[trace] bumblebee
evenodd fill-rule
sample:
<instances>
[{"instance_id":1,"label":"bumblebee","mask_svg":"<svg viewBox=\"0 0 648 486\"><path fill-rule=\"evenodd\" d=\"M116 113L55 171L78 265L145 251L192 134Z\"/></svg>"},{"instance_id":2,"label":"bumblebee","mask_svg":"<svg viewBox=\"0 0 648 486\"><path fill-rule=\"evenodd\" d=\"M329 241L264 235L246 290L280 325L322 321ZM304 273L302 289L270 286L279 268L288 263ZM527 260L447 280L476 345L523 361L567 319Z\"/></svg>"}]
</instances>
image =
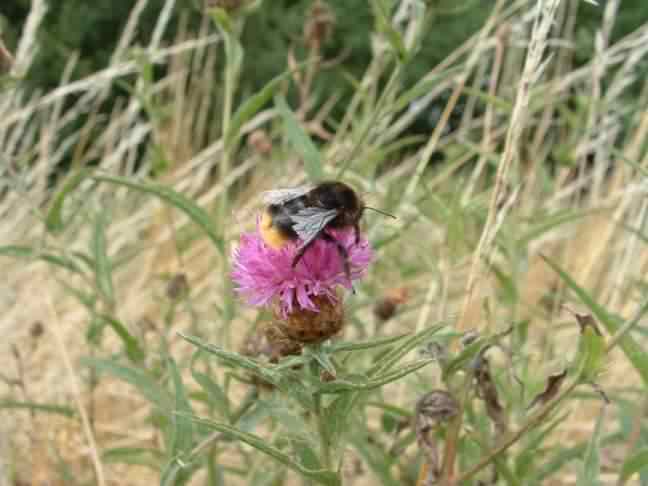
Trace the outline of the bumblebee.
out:
<instances>
[{"instance_id":1,"label":"bumblebee","mask_svg":"<svg viewBox=\"0 0 648 486\"><path fill-rule=\"evenodd\" d=\"M265 192L262 197L266 207L260 224L261 234L265 242L273 248L280 248L290 241L302 240L302 244L298 249L292 263L294 268L311 245L320 238L335 244L343 263L346 276L350 279L350 270L346 248L331 235L326 230L353 227L355 231L355 242L358 243L360 236L359 223L365 209L371 209L394 218L394 216L364 205L363 201L351 187L339 181L325 181L315 185L307 185L294 188L273 190Z\"/></svg>"}]
</instances>

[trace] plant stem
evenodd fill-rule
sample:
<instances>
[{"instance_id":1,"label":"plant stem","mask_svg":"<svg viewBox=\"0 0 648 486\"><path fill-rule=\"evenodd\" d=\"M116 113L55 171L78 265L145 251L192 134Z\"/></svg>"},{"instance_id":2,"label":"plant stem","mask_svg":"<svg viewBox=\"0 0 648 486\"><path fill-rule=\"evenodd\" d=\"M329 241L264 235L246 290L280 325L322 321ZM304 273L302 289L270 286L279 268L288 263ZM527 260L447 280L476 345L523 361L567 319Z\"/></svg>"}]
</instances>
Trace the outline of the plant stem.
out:
<instances>
[{"instance_id":1,"label":"plant stem","mask_svg":"<svg viewBox=\"0 0 648 486\"><path fill-rule=\"evenodd\" d=\"M332 458L331 455L331 445L326 428L326 420L323 413L321 399L322 399L321 395L315 395L315 410L317 423L318 433L320 441L321 459L322 467L325 469L331 469Z\"/></svg>"},{"instance_id":2,"label":"plant stem","mask_svg":"<svg viewBox=\"0 0 648 486\"><path fill-rule=\"evenodd\" d=\"M555 399L547 403L537 412L519 429L510 435L505 439L474 466L457 477L454 484L461 484L471 478L494 460L495 457L504 452L526 434L528 431L537 426L554 410L556 406L574 390L581 382L576 378L570 385L566 387L557 395Z\"/></svg>"}]
</instances>

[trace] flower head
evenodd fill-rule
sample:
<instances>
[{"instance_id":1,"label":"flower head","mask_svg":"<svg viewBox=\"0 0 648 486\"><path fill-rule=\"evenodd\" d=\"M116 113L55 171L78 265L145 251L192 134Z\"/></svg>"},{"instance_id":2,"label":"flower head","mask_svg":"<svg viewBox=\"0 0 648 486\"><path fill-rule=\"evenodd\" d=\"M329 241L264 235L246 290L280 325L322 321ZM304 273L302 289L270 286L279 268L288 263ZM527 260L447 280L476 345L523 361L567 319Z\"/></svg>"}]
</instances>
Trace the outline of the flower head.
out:
<instances>
[{"instance_id":1,"label":"flower head","mask_svg":"<svg viewBox=\"0 0 648 486\"><path fill-rule=\"evenodd\" d=\"M288 242L278 250L266 245L258 229L252 233L246 233L241 236L240 245L233 251L233 271L231 275L237 286L236 290L245 297L249 304L257 306L270 306L277 303L281 317L285 318L297 310L306 310L319 313L321 298L325 298L332 303L337 301L336 288L341 287L352 289L352 280L357 280L364 275L373 255L368 240L362 236L356 244L356 235L353 228L326 231L347 250L351 282L345 274L344 263L335 243L318 238L307 250L294 268L293 261L301 242Z\"/></svg>"}]
</instances>

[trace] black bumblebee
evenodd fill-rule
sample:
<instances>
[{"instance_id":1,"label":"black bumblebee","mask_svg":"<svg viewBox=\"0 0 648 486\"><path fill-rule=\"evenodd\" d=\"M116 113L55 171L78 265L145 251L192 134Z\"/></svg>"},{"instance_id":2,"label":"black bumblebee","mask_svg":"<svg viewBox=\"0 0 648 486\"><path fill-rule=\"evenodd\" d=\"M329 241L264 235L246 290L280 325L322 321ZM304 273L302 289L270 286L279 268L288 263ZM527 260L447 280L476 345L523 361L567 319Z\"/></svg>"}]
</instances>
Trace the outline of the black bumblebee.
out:
<instances>
[{"instance_id":1,"label":"black bumblebee","mask_svg":"<svg viewBox=\"0 0 648 486\"><path fill-rule=\"evenodd\" d=\"M334 243L343 261L346 275L351 277L346 248L325 230L329 228L337 229L353 227L355 231L356 243L360 240L359 223L365 209L371 209L391 217L393 216L365 205L356 192L346 184L338 181L325 181L315 185L307 185L294 188L268 191L263 194L263 200L267 205L260 226L263 239L269 246L280 248L289 241L301 240L302 244L299 248L291 265L296 266L306 251L318 238Z\"/></svg>"}]
</instances>

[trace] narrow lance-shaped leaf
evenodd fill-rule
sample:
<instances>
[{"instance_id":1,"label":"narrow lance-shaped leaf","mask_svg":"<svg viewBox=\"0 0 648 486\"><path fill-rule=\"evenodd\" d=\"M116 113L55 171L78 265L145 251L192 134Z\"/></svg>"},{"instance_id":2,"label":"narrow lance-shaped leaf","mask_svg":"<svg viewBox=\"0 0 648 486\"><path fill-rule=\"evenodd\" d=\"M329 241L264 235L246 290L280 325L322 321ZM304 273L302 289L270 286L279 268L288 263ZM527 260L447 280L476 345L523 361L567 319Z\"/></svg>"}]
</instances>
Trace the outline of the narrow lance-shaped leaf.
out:
<instances>
[{"instance_id":1,"label":"narrow lance-shaped leaf","mask_svg":"<svg viewBox=\"0 0 648 486\"><path fill-rule=\"evenodd\" d=\"M181 337L188 341L207 353L216 356L222 360L233 366L241 368L251 372L257 375L261 378L271 383L276 384L278 378L273 371L259 362L253 359L234 352L228 351L218 346L207 343L196 337L186 335L179 333Z\"/></svg>"},{"instance_id":2,"label":"narrow lance-shaped leaf","mask_svg":"<svg viewBox=\"0 0 648 486\"><path fill-rule=\"evenodd\" d=\"M114 303L114 291L112 273L112 266L108 255L106 234L107 228L106 216L104 212L99 212L96 217L92 241L92 252L94 257L95 267L95 280L97 288L105 300L111 307Z\"/></svg>"},{"instance_id":3,"label":"narrow lance-shaped leaf","mask_svg":"<svg viewBox=\"0 0 648 486\"><path fill-rule=\"evenodd\" d=\"M248 121L273 97L283 81L287 78L290 72L285 72L271 80L258 92L246 99L236 111L231 120L228 132L225 136L225 145L229 147L241 136L240 132L243 125Z\"/></svg>"},{"instance_id":4,"label":"narrow lance-shaped leaf","mask_svg":"<svg viewBox=\"0 0 648 486\"><path fill-rule=\"evenodd\" d=\"M137 339L126 327L122 322L108 315L98 315L98 317L114 331L122 341L126 355L132 362L139 363L144 359L145 355L144 349L140 345Z\"/></svg>"},{"instance_id":5,"label":"narrow lance-shaped leaf","mask_svg":"<svg viewBox=\"0 0 648 486\"><path fill-rule=\"evenodd\" d=\"M634 452L624 463L622 467L619 482L620 485L626 484L628 480L632 478L632 476L642 471L648 471L648 448L644 448Z\"/></svg>"},{"instance_id":6,"label":"narrow lance-shaped leaf","mask_svg":"<svg viewBox=\"0 0 648 486\"><path fill-rule=\"evenodd\" d=\"M555 263L544 255L543 258L547 263L590 310L597 319L606 329L610 335L615 335L621 326L620 320L608 313L608 311L600 305L581 287L564 271ZM625 355L632 364L642 378L644 385L648 385L648 354L628 332L621 339L619 344Z\"/></svg>"},{"instance_id":7,"label":"narrow lance-shaped leaf","mask_svg":"<svg viewBox=\"0 0 648 486\"><path fill-rule=\"evenodd\" d=\"M341 393L351 391L366 391L377 388L398 380L410 374L435 361L434 359L424 359L406 365L393 371L386 373L368 381L356 383L342 380L337 380L330 382L326 382L321 384L318 389L318 393L326 394L335 393Z\"/></svg>"},{"instance_id":8,"label":"narrow lance-shaped leaf","mask_svg":"<svg viewBox=\"0 0 648 486\"><path fill-rule=\"evenodd\" d=\"M195 369L195 363L199 356L203 355L203 351L196 351L193 356L191 361L190 368L193 378L205 391L209 398L210 404L216 408L220 413L224 417L229 421L231 420L230 404L229 399L221 386L212 379L212 377Z\"/></svg>"},{"instance_id":9,"label":"narrow lance-shaped leaf","mask_svg":"<svg viewBox=\"0 0 648 486\"><path fill-rule=\"evenodd\" d=\"M589 442L583 462L583 466L578 478L577 486L594 486L601 483L599 482L600 468L600 447L602 428L602 424L604 419L606 407L603 406L599 415L594 432Z\"/></svg>"},{"instance_id":10,"label":"narrow lance-shaped leaf","mask_svg":"<svg viewBox=\"0 0 648 486\"><path fill-rule=\"evenodd\" d=\"M326 486L337 486L341 484L338 474L329 470L312 470L298 463L285 453L271 445L260 437L240 430L225 424L215 422L193 416L189 417L195 422L228 435L247 444L269 456L278 462L311 480Z\"/></svg>"},{"instance_id":11,"label":"narrow lance-shaped leaf","mask_svg":"<svg viewBox=\"0 0 648 486\"><path fill-rule=\"evenodd\" d=\"M293 149L301 156L304 161L306 173L311 181L316 181L322 178L323 172L321 154L294 114L290 109L284 97L280 95L275 97L275 104L282 117L284 124L285 135Z\"/></svg>"},{"instance_id":12,"label":"narrow lance-shaped leaf","mask_svg":"<svg viewBox=\"0 0 648 486\"><path fill-rule=\"evenodd\" d=\"M176 364L170 356L167 360L167 366L173 382L175 394L175 411L180 413L172 413L172 421L174 425L174 429L173 442L171 450L172 456L174 457L186 454L191 450L193 443L193 422L188 418L193 412L185 391L184 385Z\"/></svg>"},{"instance_id":13,"label":"narrow lance-shaped leaf","mask_svg":"<svg viewBox=\"0 0 648 486\"><path fill-rule=\"evenodd\" d=\"M89 175L90 171L89 169L81 169L69 177L58 192L54 197L51 205L45 219L45 223L47 230L54 233L59 232L65 228L62 214L65 200L81 183Z\"/></svg>"},{"instance_id":14,"label":"narrow lance-shaped leaf","mask_svg":"<svg viewBox=\"0 0 648 486\"><path fill-rule=\"evenodd\" d=\"M208 213L188 198L170 188L158 184L137 182L127 178L112 176L94 175L92 178L98 181L121 185L142 192L154 195L183 212L204 231L220 252L224 253L224 243L222 238L216 233L215 228Z\"/></svg>"},{"instance_id":15,"label":"narrow lance-shaped leaf","mask_svg":"<svg viewBox=\"0 0 648 486\"><path fill-rule=\"evenodd\" d=\"M140 392L142 396L161 409L167 411L171 409L171 405L173 401L168 391L153 379L148 373L136 368L123 366L113 361L87 357L81 359L81 363L86 366L93 367L99 372L107 373L132 385Z\"/></svg>"},{"instance_id":16,"label":"narrow lance-shaped leaf","mask_svg":"<svg viewBox=\"0 0 648 486\"><path fill-rule=\"evenodd\" d=\"M384 373L390 369L407 354L414 349L420 346L434 334L444 327L442 324L435 326L431 326L401 341L377 360L367 373L369 377L380 373Z\"/></svg>"},{"instance_id":17,"label":"narrow lance-shaped leaf","mask_svg":"<svg viewBox=\"0 0 648 486\"><path fill-rule=\"evenodd\" d=\"M38 412L50 413L62 415L69 417L75 417L75 411L73 408L65 406L32 402L17 401L9 400L0 400L0 409L23 409Z\"/></svg>"}]
</instances>

